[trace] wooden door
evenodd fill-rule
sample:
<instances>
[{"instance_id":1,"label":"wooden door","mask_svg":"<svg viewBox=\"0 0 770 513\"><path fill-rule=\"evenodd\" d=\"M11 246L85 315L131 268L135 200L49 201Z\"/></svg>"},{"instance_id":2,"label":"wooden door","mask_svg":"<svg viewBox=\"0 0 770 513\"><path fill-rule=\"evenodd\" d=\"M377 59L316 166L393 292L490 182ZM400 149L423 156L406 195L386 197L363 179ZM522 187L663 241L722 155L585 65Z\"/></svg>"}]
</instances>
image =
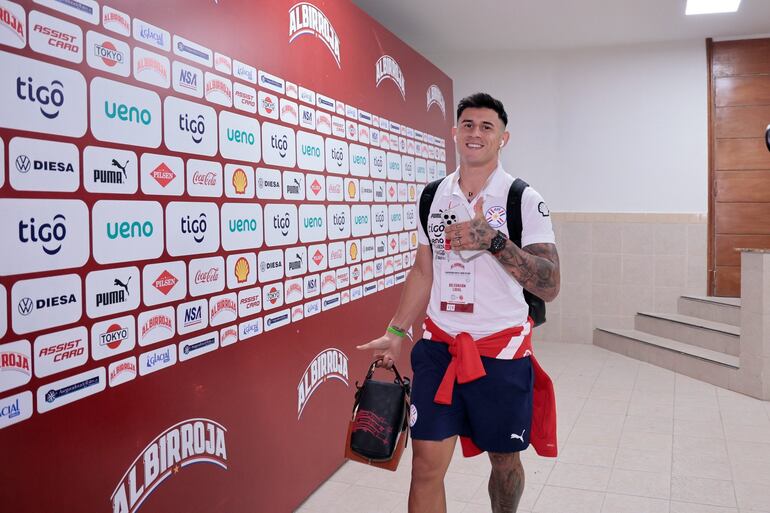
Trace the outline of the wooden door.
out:
<instances>
[{"instance_id":1,"label":"wooden door","mask_svg":"<svg viewBox=\"0 0 770 513\"><path fill-rule=\"evenodd\" d=\"M709 278L708 289L710 295L740 297L740 254L735 248L770 248L770 153L765 144L765 131L770 121L770 38L715 42L707 41L710 72L709 89L710 147L709 170L709 234L708 257Z\"/></svg>"}]
</instances>

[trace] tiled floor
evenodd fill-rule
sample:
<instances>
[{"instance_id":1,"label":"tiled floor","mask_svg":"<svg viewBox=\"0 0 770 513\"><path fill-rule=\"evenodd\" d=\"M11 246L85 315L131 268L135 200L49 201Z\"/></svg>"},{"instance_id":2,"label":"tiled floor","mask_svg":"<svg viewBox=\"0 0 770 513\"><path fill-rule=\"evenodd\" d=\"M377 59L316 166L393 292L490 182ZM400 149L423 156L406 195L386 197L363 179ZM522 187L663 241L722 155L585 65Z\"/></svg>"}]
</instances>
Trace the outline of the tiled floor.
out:
<instances>
[{"instance_id":1,"label":"tiled floor","mask_svg":"<svg viewBox=\"0 0 770 513\"><path fill-rule=\"evenodd\" d=\"M555 381L558 401L560 456L556 459L539 458L531 449L523 454L526 477L526 486L519 512L546 513L770 513L770 404L744 396L592 346L538 343L537 357ZM406 513L411 453L406 453L396 474L348 461L301 506L297 513ZM490 467L486 455L468 459L461 457L458 447L446 478L449 513L490 513L487 484Z\"/></svg>"}]
</instances>

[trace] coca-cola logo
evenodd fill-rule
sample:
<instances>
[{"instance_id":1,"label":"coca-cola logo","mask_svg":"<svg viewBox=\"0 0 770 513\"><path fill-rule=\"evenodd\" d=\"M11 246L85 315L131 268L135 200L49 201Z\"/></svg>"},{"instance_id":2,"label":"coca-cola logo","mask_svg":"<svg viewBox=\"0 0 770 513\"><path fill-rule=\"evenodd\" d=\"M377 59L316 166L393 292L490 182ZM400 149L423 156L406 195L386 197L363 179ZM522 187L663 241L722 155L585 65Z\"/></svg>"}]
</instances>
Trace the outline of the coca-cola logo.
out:
<instances>
[{"instance_id":1,"label":"coca-cola logo","mask_svg":"<svg viewBox=\"0 0 770 513\"><path fill-rule=\"evenodd\" d=\"M211 267L208 271L200 270L196 272L194 280L195 284L213 283L219 281L219 274L220 270L216 267Z\"/></svg>"},{"instance_id":2,"label":"coca-cola logo","mask_svg":"<svg viewBox=\"0 0 770 513\"><path fill-rule=\"evenodd\" d=\"M217 177L216 173L212 172L202 172L196 171L193 175L192 182L197 185L212 186L217 186Z\"/></svg>"}]
</instances>

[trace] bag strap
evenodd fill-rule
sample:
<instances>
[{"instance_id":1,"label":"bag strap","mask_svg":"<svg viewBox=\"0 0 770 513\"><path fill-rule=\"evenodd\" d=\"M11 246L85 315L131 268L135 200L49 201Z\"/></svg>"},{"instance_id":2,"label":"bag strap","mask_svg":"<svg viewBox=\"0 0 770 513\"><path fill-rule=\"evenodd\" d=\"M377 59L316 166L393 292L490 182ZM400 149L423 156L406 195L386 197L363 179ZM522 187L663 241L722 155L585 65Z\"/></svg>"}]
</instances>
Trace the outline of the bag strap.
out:
<instances>
[{"instance_id":1,"label":"bag strap","mask_svg":"<svg viewBox=\"0 0 770 513\"><path fill-rule=\"evenodd\" d=\"M444 178L442 178L427 184L423 190L420 198L419 207L419 214L420 220L424 233L429 236L427 225L431 206L438 187ZM429 244L429 246L432 252L432 244Z\"/></svg>"},{"instance_id":2,"label":"bag strap","mask_svg":"<svg viewBox=\"0 0 770 513\"><path fill-rule=\"evenodd\" d=\"M506 208L507 214L507 226L509 234L509 239L521 248L522 229L523 231L521 207L523 192L530 185L520 178L516 178L512 185L510 186L508 195Z\"/></svg>"}]
</instances>

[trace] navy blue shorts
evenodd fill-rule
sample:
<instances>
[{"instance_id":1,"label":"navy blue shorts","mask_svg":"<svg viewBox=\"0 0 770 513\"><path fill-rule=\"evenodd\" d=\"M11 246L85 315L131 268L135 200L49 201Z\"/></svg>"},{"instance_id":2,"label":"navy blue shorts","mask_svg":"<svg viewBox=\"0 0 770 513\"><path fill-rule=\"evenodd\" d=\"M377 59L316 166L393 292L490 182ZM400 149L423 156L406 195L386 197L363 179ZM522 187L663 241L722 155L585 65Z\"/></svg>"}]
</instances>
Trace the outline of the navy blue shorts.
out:
<instances>
[{"instance_id":1,"label":"navy blue shorts","mask_svg":"<svg viewBox=\"0 0 770 513\"><path fill-rule=\"evenodd\" d=\"M412 439L439 441L455 435L469 436L481 450L502 453L522 451L528 447L533 403L533 372L530 357L511 360L505 360L481 357L487 376L465 384L455 383L451 405L436 404L433 399L451 359L447 344L423 339L416 343L411 352L411 363L413 371L410 424Z\"/></svg>"}]
</instances>

